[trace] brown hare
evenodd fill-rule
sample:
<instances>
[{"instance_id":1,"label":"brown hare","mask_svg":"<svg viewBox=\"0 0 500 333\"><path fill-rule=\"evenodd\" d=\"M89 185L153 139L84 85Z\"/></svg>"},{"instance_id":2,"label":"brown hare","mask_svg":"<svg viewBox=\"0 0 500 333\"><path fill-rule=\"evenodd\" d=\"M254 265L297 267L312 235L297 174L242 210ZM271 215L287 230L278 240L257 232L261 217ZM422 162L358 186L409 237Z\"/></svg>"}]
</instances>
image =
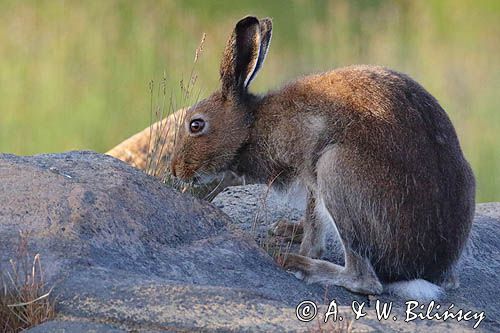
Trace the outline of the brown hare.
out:
<instances>
[{"instance_id":1,"label":"brown hare","mask_svg":"<svg viewBox=\"0 0 500 333\"><path fill-rule=\"evenodd\" d=\"M304 233L299 255L289 255L285 260L285 267L308 282L324 282L342 286L352 291L365 294L393 293L405 297L421 299L439 298L444 289L458 286L454 268L469 234L474 213L475 183L473 173L462 153L456 133L446 113L426 90L408 76L386 68L373 66L353 66L301 78L263 96L252 95L248 90L249 84L263 65L271 40L272 21L247 16L238 22L226 45L220 69L221 88L188 110L173 153L171 170L177 178L203 183L214 175L229 170L245 176L254 182L270 183L279 188L284 188L298 182L307 189L308 197ZM343 267L320 259L325 247L325 226L333 225L343 245L345 263Z\"/></svg>"}]
</instances>

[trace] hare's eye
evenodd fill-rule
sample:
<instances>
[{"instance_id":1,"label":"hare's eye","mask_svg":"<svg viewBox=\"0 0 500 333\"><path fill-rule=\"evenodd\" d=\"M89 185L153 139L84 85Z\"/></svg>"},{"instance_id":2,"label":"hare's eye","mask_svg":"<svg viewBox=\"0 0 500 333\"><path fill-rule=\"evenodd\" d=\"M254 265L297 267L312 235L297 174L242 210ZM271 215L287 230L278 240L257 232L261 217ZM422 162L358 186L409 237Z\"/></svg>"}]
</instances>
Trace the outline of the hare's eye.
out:
<instances>
[{"instance_id":1,"label":"hare's eye","mask_svg":"<svg viewBox=\"0 0 500 333\"><path fill-rule=\"evenodd\" d=\"M205 121L201 119L195 119L191 121L189 128L191 133L193 133L193 134L201 132L205 126Z\"/></svg>"}]
</instances>

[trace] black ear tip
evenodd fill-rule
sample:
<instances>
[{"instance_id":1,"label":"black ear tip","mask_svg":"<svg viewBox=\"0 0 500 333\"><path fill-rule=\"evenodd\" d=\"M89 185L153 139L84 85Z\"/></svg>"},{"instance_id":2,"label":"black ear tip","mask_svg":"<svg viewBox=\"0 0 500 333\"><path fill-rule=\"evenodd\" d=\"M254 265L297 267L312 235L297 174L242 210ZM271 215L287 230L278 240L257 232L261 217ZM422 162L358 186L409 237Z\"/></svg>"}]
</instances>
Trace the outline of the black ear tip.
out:
<instances>
[{"instance_id":1,"label":"black ear tip","mask_svg":"<svg viewBox=\"0 0 500 333\"><path fill-rule=\"evenodd\" d=\"M262 22L263 22L267 24L272 24L272 18L268 17L264 17L266 18L263 18L259 21Z\"/></svg>"},{"instance_id":2,"label":"black ear tip","mask_svg":"<svg viewBox=\"0 0 500 333\"><path fill-rule=\"evenodd\" d=\"M259 24L259 20L254 16L247 16L238 21L238 22L236 25L237 28L246 27L253 25L257 25Z\"/></svg>"},{"instance_id":3,"label":"black ear tip","mask_svg":"<svg viewBox=\"0 0 500 333\"><path fill-rule=\"evenodd\" d=\"M268 17L267 17L260 20L260 26L265 28L265 30L270 31L272 28L272 19Z\"/></svg>"}]
</instances>

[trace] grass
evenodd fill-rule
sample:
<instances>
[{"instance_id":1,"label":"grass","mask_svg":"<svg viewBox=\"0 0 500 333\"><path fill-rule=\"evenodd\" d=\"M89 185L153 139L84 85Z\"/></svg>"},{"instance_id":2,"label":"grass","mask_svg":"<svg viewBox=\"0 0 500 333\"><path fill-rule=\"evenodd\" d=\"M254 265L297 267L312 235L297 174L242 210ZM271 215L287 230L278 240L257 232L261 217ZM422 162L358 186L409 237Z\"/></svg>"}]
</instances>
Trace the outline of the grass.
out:
<instances>
[{"instance_id":1,"label":"grass","mask_svg":"<svg viewBox=\"0 0 500 333\"><path fill-rule=\"evenodd\" d=\"M158 87L155 99L155 88L153 80L150 83L150 141L148 145L148 160L145 172L160 179L166 183L172 183L171 175L166 164L170 161L164 161L164 157L167 151L167 145L175 146L177 135L178 126L167 126L167 122L161 122L161 120L171 115L175 116L176 111L194 104L199 101L200 91L195 94L196 84L198 77L195 70L197 62L203 51L206 34L203 33L200 43L196 49L193 63L188 80L181 79L179 83L180 94L175 94L175 88L169 88L167 76L165 74ZM152 134L152 127L154 123L161 123L156 135ZM179 122L175 119L174 124L183 123L183 118Z\"/></svg>"},{"instance_id":2,"label":"grass","mask_svg":"<svg viewBox=\"0 0 500 333\"><path fill-rule=\"evenodd\" d=\"M4 268L0 267L0 332L8 333L13 332L19 332L42 323L54 317L55 313L54 304L50 299L52 289L49 289L45 283L41 261L40 254L36 254L33 258L28 252L28 235L20 233L18 247L16 251L16 258L10 260L10 267Z\"/></svg>"},{"instance_id":3,"label":"grass","mask_svg":"<svg viewBox=\"0 0 500 333\"><path fill-rule=\"evenodd\" d=\"M264 67L252 86L254 92L264 92L300 75L357 63L380 64L408 73L437 97L450 116L456 128L466 156L471 163L478 180L478 201L500 201L500 132L498 128L500 120L498 92L500 88L500 42L500 2L493 0L475 2L464 0L398 1L394 0L278 1L259 0L234 2L189 0L183 1L95 1L31 0L23 1L5 0L0 2L0 116L0 151L21 154L30 154L78 149L91 149L104 152L149 124L148 82L168 69L167 85L176 87L183 72L187 74L192 66L192 54L203 31L207 33L207 43L203 59L197 64L197 85L201 90L200 99L218 87L218 67L225 41L236 20L245 15L272 16L275 25L272 45ZM182 92L175 89L174 98L181 99Z\"/></svg>"},{"instance_id":4,"label":"grass","mask_svg":"<svg viewBox=\"0 0 500 333\"><path fill-rule=\"evenodd\" d=\"M318 316L314 323L315 326L308 331L311 333L349 333L353 332L353 326L354 322L351 320L346 320L334 322L330 320L325 323L321 317L322 316Z\"/></svg>"},{"instance_id":5,"label":"grass","mask_svg":"<svg viewBox=\"0 0 500 333\"><path fill-rule=\"evenodd\" d=\"M196 85L198 77L196 73L196 65L203 51L206 35L204 32L196 50L190 74L187 80L181 79L178 86L180 94L176 94L176 87L170 87L166 74L156 88L153 81L150 82L150 117L149 136L147 160L146 166L144 171L148 174L157 178L163 182L183 192L189 192L199 197L206 199L222 184L222 178L218 183L214 184L201 185L196 187L192 184L187 184L172 177L169 166L172 149L175 145L177 140L179 126L182 126L185 114L178 111L183 109L198 102L200 97L200 91ZM169 117L173 118L171 123L162 120Z\"/></svg>"}]
</instances>

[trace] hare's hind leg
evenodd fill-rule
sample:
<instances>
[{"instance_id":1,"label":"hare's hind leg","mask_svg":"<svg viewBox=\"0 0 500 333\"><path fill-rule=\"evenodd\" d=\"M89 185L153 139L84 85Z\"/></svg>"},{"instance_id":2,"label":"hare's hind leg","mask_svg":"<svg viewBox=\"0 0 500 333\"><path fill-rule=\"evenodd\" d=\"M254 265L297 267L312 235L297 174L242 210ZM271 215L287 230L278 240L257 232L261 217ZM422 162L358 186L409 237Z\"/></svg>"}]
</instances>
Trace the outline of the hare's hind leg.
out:
<instances>
[{"instance_id":1,"label":"hare's hind leg","mask_svg":"<svg viewBox=\"0 0 500 333\"><path fill-rule=\"evenodd\" d=\"M344 167L336 165L341 158L335 148L324 152L317 164L318 185L314 218L317 222L321 221L323 227L330 222L337 234L337 238L343 247L345 259L345 267L340 266L327 261L310 259L304 256L301 249L300 255L289 255L285 260L285 267L293 271L297 271L307 282L319 282L330 283L342 286L352 291L367 294L380 294L384 290L369 259L361 255L351 247L350 239L357 237L352 226L354 221L350 221L354 217L347 214L337 214L339 221L334 221L332 213L332 207L334 203L338 203L339 208L349 204L333 195L343 190L343 179L341 173Z\"/></svg>"},{"instance_id":2,"label":"hare's hind leg","mask_svg":"<svg viewBox=\"0 0 500 333\"><path fill-rule=\"evenodd\" d=\"M345 267L340 266L324 260L313 259L299 255L289 254L285 261L285 268L295 272L297 277L302 279L308 283L314 283L319 282L341 286L351 291L364 294L379 294L383 292L383 287L375 273L368 259L363 258L351 251L345 255L346 263Z\"/></svg>"},{"instance_id":3,"label":"hare's hind leg","mask_svg":"<svg viewBox=\"0 0 500 333\"><path fill-rule=\"evenodd\" d=\"M302 255L296 255L290 254L285 260L285 268L297 272L298 277L303 279L309 283L320 282L333 284L342 286L351 291L366 294L382 294L383 288L369 260L354 252L350 248L346 243L342 241L342 237L339 234L339 240L343 243L345 258L345 266L343 267L324 260L318 260L309 258ZM318 203L317 212L318 221L320 217L334 224L336 230L335 223L325 206L321 198Z\"/></svg>"}]
</instances>

